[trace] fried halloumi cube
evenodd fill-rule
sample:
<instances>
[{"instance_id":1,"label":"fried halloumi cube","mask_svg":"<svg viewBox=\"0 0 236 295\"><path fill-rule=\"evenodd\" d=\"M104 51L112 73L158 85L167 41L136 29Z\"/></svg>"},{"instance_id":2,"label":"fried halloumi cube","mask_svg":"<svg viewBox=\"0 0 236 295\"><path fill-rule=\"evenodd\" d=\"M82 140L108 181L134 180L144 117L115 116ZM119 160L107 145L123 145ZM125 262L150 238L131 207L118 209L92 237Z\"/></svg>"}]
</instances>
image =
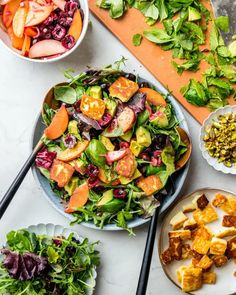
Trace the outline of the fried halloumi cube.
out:
<instances>
[{"instance_id":1,"label":"fried halloumi cube","mask_svg":"<svg viewBox=\"0 0 236 295\"><path fill-rule=\"evenodd\" d=\"M177 279L180 284L181 284L182 280L183 271L189 267L185 266L181 266L181 268L180 266L178 270L177 268Z\"/></svg>"},{"instance_id":2,"label":"fried halloumi cube","mask_svg":"<svg viewBox=\"0 0 236 295\"><path fill-rule=\"evenodd\" d=\"M228 257L232 258L236 258L236 237L235 237L231 239L227 242L227 253Z\"/></svg>"},{"instance_id":3,"label":"fried halloumi cube","mask_svg":"<svg viewBox=\"0 0 236 295\"><path fill-rule=\"evenodd\" d=\"M215 284L216 282L216 273L212 272L204 272L202 277L203 283L204 284Z\"/></svg>"},{"instance_id":4,"label":"fried halloumi cube","mask_svg":"<svg viewBox=\"0 0 236 295\"><path fill-rule=\"evenodd\" d=\"M171 231L168 233L169 237L169 238L176 237L180 237L182 241L183 240L186 240L191 239L191 231L189 230L177 230L175 231Z\"/></svg>"},{"instance_id":5,"label":"fried halloumi cube","mask_svg":"<svg viewBox=\"0 0 236 295\"><path fill-rule=\"evenodd\" d=\"M224 215L223 218L222 222L222 226L227 227L235 227L236 229L236 216L232 215Z\"/></svg>"},{"instance_id":6,"label":"fried halloumi cube","mask_svg":"<svg viewBox=\"0 0 236 295\"><path fill-rule=\"evenodd\" d=\"M194 211L195 209L196 211L196 207L195 204L191 203L187 203L189 204L183 205L182 209L183 213L189 213Z\"/></svg>"},{"instance_id":7,"label":"fried halloumi cube","mask_svg":"<svg viewBox=\"0 0 236 295\"><path fill-rule=\"evenodd\" d=\"M184 292L188 292L192 291L197 290L202 287L202 269L198 268L190 267L191 268L184 269L182 273L182 280L181 285L183 293Z\"/></svg>"},{"instance_id":8,"label":"fried halloumi cube","mask_svg":"<svg viewBox=\"0 0 236 295\"><path fill-rule=\"evenodd\" d=\"M215 237L213 237L211 241L210 248L210 254L219 255L224 255L225 252L227 247L227 242L226 240Z\"/></svg>"},{"instance_id":9,"label":"fried halloumi cube","mask_svg":"<svg viewBox=\"0 0 236 295\"><path fill-rule=\"evenodd\" d=\"M203 210L208 205L209 201L205 195L206 194L201 194L203 195L197 196L195 197L192 202L195 207L201 210Z\"/></svg>"},{"instance_id":10,"label":"fried halloumi cube","mask_svg":"<svg viewBox=\"0 0 236 295\"><path fill-rule=\"evenodd\" d=\"M224 255L214 255L212 258L213 261L215 266L217 267L221 267L225 265L228 261L228 258Z\"/></svg>"},{"instance_id":11,"label":"fried halloumi cube","mask_svg":"<svg viewBox=\"0 0 236 295\"><path fill-rule=\"evenodd\" d=\"M160 258L163 264L165 265L169 264L173 261L173 257L172 257L170 248L167 248L166 250L161 253Z\"/></svg>"},{"instance_id":12,"label":"fried halloumi cube","mask_svg":"<svg viewBox=\"0 0 236 295\"><path fill-rule=\"evenodd\" d=\"M198 209L193 212L193 217L195 221L199 224L205 224L210 223L218 219L218 216L214 208L209 204L203 209L204 210Z\"/></svg>"},{"instance_id":13,"label":"fried halloumi cube","mask_svg":"<svg viewBox=\"0 0 236 295\"><path fill-rule=\"evenodd\" d=\"M189 218L181 211L179 211L170 221L170 225L172 226L173 230L175 230L180 229L183 225L183 223Z\"/></svg>"},{"instance_id":14,"label":"fried halloumi cube","mask_svg":"<svg viewBox=\"0 0 236 295\"><path fill-rule=\"evenodd\" d=\"M210 268L212 266L213 262L212 258L211 260L207 255L204 255L200 260L196 266L205 270Z\"/></svg>"},{"instance_id":15,"label":"fried halloumi cube","mask_svg":"<svg viewBox=\"0 0 236 295\"><path fill-rule=\"evenodd\" d=\"M176 260L181 260L182 254L182 242L180 237L171 237L173 238L169 238L169 248L171 252L171 256Z\"/></svg>"},{"instance_id":16,"label":"fried halloumi cube","mask_svg":"<svg viewBox=\"0 0 236 295\"><path fill-rule=\"evenodd\" d=\"M229 228L225 230L221 231L215 235L216 237L221 238L232 236L236 235L236 228L232 227L230 228Z\"/></svg>"},{"instance_id":17,"label":"fried halloumi cube","mask_svg":"<svg viewBox=\"0 0 236 295\"><path fill-rule=\"evenodd\" d=\"M137 83L130 80L124 77L120 77L109 87L110 96L118 98L123 102L126 102L138 91L139 87Z\"/></svg>"},{"instance_id":18,"label":"fried halloumi cube","mask_svg":"<svg viewBox=\"0 0 236 295\"><path fill-rule=\"evenodd\" d=\"M191 257L190 252L191 254L191 248L189 244L183 244L182 247L182 254L181 259L186 259Z\"/></svg>"},{"instance_id":19,"label":"fried halloumi cube","mask_svg":"<svg viewBox=\"0 0 236 295\"><path fill-rule=\"evenodd\" d=\"M209 240L213 237L213 233L212 232L207 226L202 225L201 224L198 228L193 231L192 232L192 238L194 241L195 237L201 237L205 239L205 240Z\"/></svg>"},{"instance_id":20,"label":"fried halloumi cube","mask_svg":"<svg viewBox=\"0 0 236 295\"><path fill-rule=\"evenodd\" d=\"M236 199L234 197L230 196L227 197L221 194L217 194L214 198L212 202L212 204L216 207L218 207L228 214L231 215L236 215Z\"/></svg>"},{"instance_id":21,"label":"fried halloumi cube","mask_svg":"<svg viewBox=\"0 0 236 295\"><path fill-rule=\"evenodd\" d=\"M189 230L191 231L197 228L198 226L197 222L193 219L189 219L185 221L183 225L184 230Z\"/></svg>"},{"instance_id":22,"label":"fried halloumi cube","mask_svg":"<svg viewBox=\"0 0 236 295\"><path fill-rule=\"evenodd\" d=\"M209 241L211 240L206 240L205 238L201 237L196 237L193 241L192 245L192 249L199 253L200 254L207 254L208 251L210 247L211 242Z\"/></svg>"}]
</instances>

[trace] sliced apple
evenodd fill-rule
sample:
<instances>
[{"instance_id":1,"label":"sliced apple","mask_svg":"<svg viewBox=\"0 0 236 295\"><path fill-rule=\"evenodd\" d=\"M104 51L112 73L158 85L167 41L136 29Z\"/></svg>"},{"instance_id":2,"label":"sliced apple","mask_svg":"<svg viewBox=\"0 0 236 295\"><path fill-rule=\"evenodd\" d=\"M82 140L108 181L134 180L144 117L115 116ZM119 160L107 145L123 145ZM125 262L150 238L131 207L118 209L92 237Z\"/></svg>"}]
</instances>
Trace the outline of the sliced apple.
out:
<instances>
[{"instance_id":1,"label":"sliced apple","mask_svg":"<svg viewBox=\"0 0 236 295\"><path fill-rule=\"evenodd\" d=\"M75 39L76 42L79 39L82 29L83 22L82 21L81 15L79 10L77 9L74 14L72 23L69 29L68 34L73 36Z\"/></svg>"},{"instance_id":2,"label":"sliced apple","mask_svg":"<svg viewBox=\"0 0 236 295\"><path fill-rule=\"evenodd\" d=\"M0 0L0 5L5 5L13 1L14 0Z\"/></svg>"},{"instance_id":3,"label":"sliced apple","mask_svg":"<svg viewBox=\"0 0 236 295\"><path fill-rule=\"evenodd\" d=\"M19 7L21 0L14 0L4 6L2 18L3 18L3 22L6 28L10 27L10 26L12 23L14 16L16 12Z\"/></svg>"},{"instance_id":4,"label":"sliced apple","mask_svg":"<svg viewBox=\"0 0 236 295\"><path fill-rule=\"evenodd\" d=\"M14 33L17 37L22 38L24 33L24 28L26 20L28 8L27 7L25 4L23 2L24 6L20 6L17 10L14 16L12 24Z\"/></svg>"},{"instance_id":5,"label":"sliced apple","mask_svg":"<svg viewBox=\"0 0 236 295\"><path fill-rule=\"evenodd\" d=\"M36 43L30 48L29 55L30 58L37 58L49 56L59 54L66 52L66 48L63 46L62 46L61 42L51 39L47 39L49 40L43 40Z\"/></svg>"},{"instance_id":6,"label":"sliced apple","mask_svg":"<svg viewBox=\"0 0 236 295\"><path fill-rule=\"evenodd\" d=\"M48 18L48 17L51 13L53 9L53 7L52 5L44 6L38 4L38 3L31 1L29 1L29 9L26 20L25 25L25 27L33 26L37 25L41 23L46 19Z\"/></svg>"},{"instance_id":7,"label":"sliced apple","mask_svg":"<svg viewBox=\"0 0 236 295\"><path fill-rule=\"evenodd\" d=\"M59 7L63 12L64 10L64 9L66 2L65 0L52 0L52 2L53 2L55 6Z\"/></svg>"}]
</instances>

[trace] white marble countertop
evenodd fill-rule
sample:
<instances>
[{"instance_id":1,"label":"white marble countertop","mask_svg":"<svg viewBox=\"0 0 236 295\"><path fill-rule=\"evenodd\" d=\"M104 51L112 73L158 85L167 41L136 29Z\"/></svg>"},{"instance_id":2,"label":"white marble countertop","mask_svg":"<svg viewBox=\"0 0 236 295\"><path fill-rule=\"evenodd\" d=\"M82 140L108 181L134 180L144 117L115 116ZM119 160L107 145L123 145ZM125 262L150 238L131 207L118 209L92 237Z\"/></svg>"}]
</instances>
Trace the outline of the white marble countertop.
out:
<instances>
[{"instance_id":1,"label":"white marble countertop","mask_svg":"<svg viewBox=\"0 0 236 295\"><path fill-rule=\"evenodd\" d=\"M92 25L89 29L87 35L80 48L72 55L58 63L38 64L21 60L17 58L0 45L0 169L0 197L4 194L29 154L29 144L33 125L40 108L44 95L51 86L64 80L63 69L73 68L77 71L83 70L87 65L100 66L112 63L123 55L128 58L127 67L130 71L135 69L144 77L152 81L156 81L113 35L102 26L95 18L91 16ZM88 236L91 241L100 240L101 262L95 295L131 295L135 293L147 232L147 225L137 229L135 237L128 237L127 232L108 232L89 229L79 225L74 227L81 235ZM0 244L3 243L5 235L9 230L24 227L32 224L45 223L51 223L69 226L68 220L55 211L45 198L42 192L35 182L30 171L24 181L1 221L0 232ZM182 194L186 194L200 187L217 187L235 191L235 176L225 175L209 167L201 155L198 146L199 124L184 110L191 134L193 143L193 154L190 170ZM157 253L157 245L155 245L147 294L152 295L157 294L161 295L182 294L165 276L161 268Z\"/></svg>"}]
</instances>

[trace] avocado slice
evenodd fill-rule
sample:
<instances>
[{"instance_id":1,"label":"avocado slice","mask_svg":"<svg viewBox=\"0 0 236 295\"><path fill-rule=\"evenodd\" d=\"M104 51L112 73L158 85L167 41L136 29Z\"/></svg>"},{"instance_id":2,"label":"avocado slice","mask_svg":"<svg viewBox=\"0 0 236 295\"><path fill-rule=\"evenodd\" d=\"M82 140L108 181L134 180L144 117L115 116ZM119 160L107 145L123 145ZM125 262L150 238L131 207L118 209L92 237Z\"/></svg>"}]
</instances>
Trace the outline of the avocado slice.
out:
<instances>
[{"instance_id":1,"label":"avocado slice","mask_svg":"<svg viewBox=\"0 0 236 295\"><path fill-rule=\"evenodd\" d=\"M113 198L113 189L109 190L108 190L103 193L102 197L97 204L97 208L98 207L104 206L107 203L111 201Z\"/></svg>"},{"instance_id":2,"label":"avocado slice","mask_svg":"<svg viewBox=\"0 0 236 295\"><path fill-rule=\"evenodd\" d=\"M151 145L151 136L149 131L145 128L141 126L136 130L137 143L142 146L147 147Z\"/></svg>"},{"instance_id":3,"label":"avocado slice","mask_svg":"<svg viewBox=\"0 0 236 295\"><path fill-rule=\"evenodd\" d=\"M86 171L86 167L83 161L79 158L75 160L74 159L74 163L70 165L74 166L77 171L82 175L84 175Z\"/></svg>"},{"instance_id":4,"label":"avocado slice","mask_svg":"<svg viewBox=\"0 0 236 295\"><path fill-rule=\"evenodd\" d=\"M114 213L118 212L119 211L123 208L124 208L126 204L123 200L115 198L105 204L103 206L99 207L99 210L103 212Z\"/></svg>"},{"instance_id":5,"label":"avocado slice","mask_svg":"<svg viewBox=\"0 0 236 295\"><path fill-rule=\"evenodd\" d=\"M143 175L141 173L138 169L136 169L132 177L130 178L125 177L123 176L119 176L119 179L122 185L123 183L124 185L129 183L135 179Z\"/></svg>"},{"instance_id":6,"label":"avocado slice","mask_svg":"<svg viewBox=\"0 0 236 295\"><path fill-rule=\"evenodd\" d=\"M160 111L158 111L150 118L150 122L154 125L158 127L163 128L167 127L169 124L169 122L167 116L164 112Z\"/></svg>"},{"instance_id":7,"label":"avocado slice","mask_svg":"<svg viewBox=\"0 0 236 295\"><path fill-rule=\"evenodd\" d=\"M113 100L108 98L106 98L104 99L106 106L107 112L112 116L114 116L116 111L117 105L116 101Z\"/></svg>"},{"instance_id":8,"label":"avocado slice","mask_svg":"<svg viewBox=\"0 0 236 295\"><path fill-rule=\"evenodd\" d=\"M100 86L92 86L90 89L90 96L92 96L94 98L102 99L102 90Z\"/></svg>"},{"instance_id":9,"label":"avocado slice","mask_svg":"<svg viewBox=\"0 0 236 295\"><path fill-rule=\"evenodd\" d=\"M75 120L71 120L73 121L70 121L68 125L68 129L69 133L75 135L79 135L78 126L78 122Z\"/></svg>"},{"instance_id":10,"label":"avocado slice","mask_svg":"<svg viewBox=\"0 0 236 295\"><path fill-rule=\"evenodd\" d=\"M143 148L144 147L139 144L138 143L137 141L133 140L131 140L130 147L130 149L134 156L138 157L138 156L142 150Z\"/></svg>"},{"instance_id":11,"label":"avocado slice","mask_svg":"<svg viewBox=\"0 0 236 295\"><path fill-rule=\"evenodd\" d=\"M99 138L100 140L106 148L108 151L114 151L115 147L112 143L110 139L102 135L101 134Z\"/></svg>"},{"instance_id":12,"label":"avocado slice","mask_svg":"<svg viewBox=\"0 0 236 295\"><path fill-rule=\"evenodd\" d=\"M67 193L71 196L75 190L76 188L79 184L79 178L75 176L73 176L67 185L65 185L64 189L65 189Z\"/></svg>"},{"instance_id":13,"label":"avocado slice","mask_svg":"<svg viewBox=\"0 0 236 295\"><path fill-rule=\"evenodd\" d=\"M130 141L132 137L133 132L134 131L130 130L128 131L123 135L119 137L127 142L131 142Z\"/></svg>"},{"instance_id":14,"label":"avocado slice","mask_svg":"<svg viewBox=\"0 0 236 295\"><path fill-rule=\"evenodd\" d=\"M199 20L201 19L201 15L199 11L195 8L191 6L189 6L188 9L188 21L194 21Z\"/></svg>"}]
</instances>

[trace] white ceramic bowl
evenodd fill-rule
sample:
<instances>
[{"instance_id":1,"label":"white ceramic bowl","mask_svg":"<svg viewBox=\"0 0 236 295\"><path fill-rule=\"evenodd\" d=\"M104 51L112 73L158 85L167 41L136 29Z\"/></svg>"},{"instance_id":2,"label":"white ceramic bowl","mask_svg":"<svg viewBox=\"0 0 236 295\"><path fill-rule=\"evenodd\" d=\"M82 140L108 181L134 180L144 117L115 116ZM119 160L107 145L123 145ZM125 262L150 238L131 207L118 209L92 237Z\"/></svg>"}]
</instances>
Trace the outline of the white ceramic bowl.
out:
<instances>
[{"instance_id":1,"label":"white ceramic bowl","mask_svg":"<svg viewBox=\"0 0 236 295\"><path fill-rule=\"evenodd\" d=\"M41 63L47 63L61 60L69 55L77 49L83 40L87 31L88 26L89 12L88 4L87 0L78 0L80 1L80 5L84 13L83 26L81 34L74 47L62 54L53 58L37 59L29 58L21 55L21 52L11 46L11 42L9 36L5 30L0 26L0 42L3 47L4 47L16 56L22 59L34 62Z\"/></svg>"},{"instance_id":2,"label":"white ceramic bowl","mask_svg":"<svg viewBox=\"0 0 236 295\"><path fill-rule=\"evenodd\" d=\"M213 167L215 170L220 171L226 174L236 174L236 167L226 167L223 163L219 163L216 158L211 157L205 147L205 144L203 140L204 135L206 134L205 129L207 126L212 124L214 120L217 120L218 116L222 114L235 113L236 113L236 105L234 106L226 106L218 109L214 112L209 115L203 123L200 133L200 149L202 153L203 158L207 161L209 165Z\"/></svg>"}]
</instances>

